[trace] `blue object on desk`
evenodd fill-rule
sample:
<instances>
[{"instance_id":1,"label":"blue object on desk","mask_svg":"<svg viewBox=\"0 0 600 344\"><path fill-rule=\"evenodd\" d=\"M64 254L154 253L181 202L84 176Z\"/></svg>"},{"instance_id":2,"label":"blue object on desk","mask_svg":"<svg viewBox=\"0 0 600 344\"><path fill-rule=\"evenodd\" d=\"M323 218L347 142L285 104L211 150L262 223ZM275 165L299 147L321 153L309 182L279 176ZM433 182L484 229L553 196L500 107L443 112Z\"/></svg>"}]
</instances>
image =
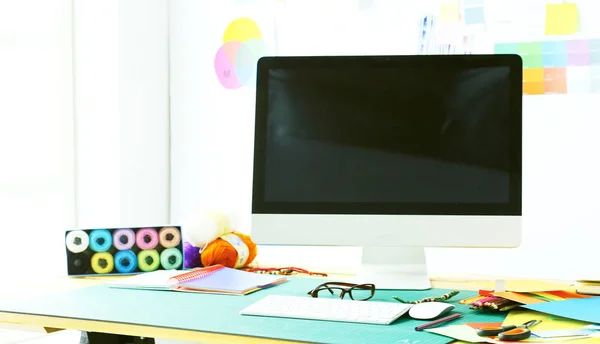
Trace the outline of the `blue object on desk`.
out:
<instances>
[{"instance_id":1,"label":"blue object on desk","mask_svg":"<svg viewBox=\"0 0 600 344\"><path fill-rule=\"evenodd\" d=\"M275 287L244 296L237 296L160 291L117 289L102 285L49 295L40 298L12 304L0 304L0 312L12 312L122 323L236 335L283 339L296 341L338 343L415 343L426 344L447 343L449 338L432 333L415 331L415 327L428 322L411 319L406 315L390 325L377 325L265 317L254 317L239 315L239 311L269 294L306 296L306 292L325 280L318 279L291 277L289 282ZM503 321L506 314L479 312L469 309L467 305L458 304L458 300L474 296L476 292L462 291L452 303L456 306L455 311L463 313L462 322L496 322ZM397 291L383 290L377 291L371 300L395 302L391 296L398 296L405 299L417 299L447 293L451 290L439 289L432 289L425 291Z\"/></svg>"},{"instance_id":2,"label":"blue object on desk","mask_svg":"<svg viewBox=\"0 0 600 344\"><path fill-rule=\"evenodd\" d=\"M554 301L522 306L525 308L557 316L593 323L600 323L600 297L591 297L593 298L572 299L561 301Z\"/></svg>"}]
</instances>

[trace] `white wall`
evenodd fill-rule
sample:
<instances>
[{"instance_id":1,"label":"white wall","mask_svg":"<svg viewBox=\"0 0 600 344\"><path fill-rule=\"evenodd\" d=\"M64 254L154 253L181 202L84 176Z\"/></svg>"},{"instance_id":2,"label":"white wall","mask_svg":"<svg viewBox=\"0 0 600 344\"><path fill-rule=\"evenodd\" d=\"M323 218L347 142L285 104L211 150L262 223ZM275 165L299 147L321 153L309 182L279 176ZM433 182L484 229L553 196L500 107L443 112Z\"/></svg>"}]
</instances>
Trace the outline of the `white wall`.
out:
<instances>
[{"instance_id":1,"label":"white wall","mask_svg":"<svg viewBox=\"0 0 600 344\"><path fill-rule=\"evenodd\" d=\"M246 231L250 207L252 144L254 105L252 89L226 90L217 82L213 67L214 55L219 46L224 24L244 13L261 18L277 13L277 26L274 32L276 53L282 55L416 53L419 15L430 11L433 7L400 6L398 1L374 1L361 3L363 15L349 2L344 1L345 9L339 10L340 1L301 1L307 6L317 6L309 10L297 1L285 1L295 7L288 13L295 13L297 19L278 8L272 11L262 11L262 16L252 12L251 6L233 6L237 2L176 0L172 3L171 22L172 172L172 220L176 222L190 212L209 207L228 210L237 225ZM597 196L600 192L598 154L600 139L596 133L600 123L597 111L600 94L587 95L537 96L524 98L524 185L523 189L524 239L522 247L515 249L428 249L428 262L433 274L453 272L572 278L587 276L600 278L600 272L593 255L600 239L599 226L594 214L600 203ZM357 265L360 259L357 248L260 247L260 262L276 265L292 264L306 267L327 265L343 270ZM344 14L346 19L334 20L334 14Z\"/></svg>"},{"instance_id":2,"label":"white wall","mask_svg":"<svg viewBox=\"0 0 600 344\"><path fill-rule=\"evenodd\" d=\"M168 2L164 0L93 1L75 0L75 65L76 143L77 226L85 228L152 225L169 223L169 133L168 62Z\"/></svg>"},{"instance_id":3,"label":"white wall","mask_svg":"<svg viewBox=\"0 0 600 344\"><path fill-rule=\"evenodd\" d=\"M169 82L168 0L128 0L119 2L119 111L121 135L120 164L120 194L121 208L120 225L156 225L169 223L170 185L170 135Z\"/></svg>"},{"instance_id":4,"label":"white wall","mask_svg":"<svg viewBox=\"0 0 600 344\"><path fill-rule=\"evenodd\" d=\"M74 63L75 87L75 146L77 227L101 226L119 221L121 209L120 194L120 159L121 137L119 111L119 5L117 0L103 1L74 0Z\"/></svg>"},{"instance_id":5,"label":"white wall","mask_svg":"<svg viewBox=\"0 0 600 344\"><path fill-rule=\"evenodd\" d=\"M64 229L74 225L73 148L72 122L73 118L72 97L71 0L26 0L20 1L0 0L0 215L3 226L3 247L0 251L0 271L9 275L41 262L45 264L44 271L62 269L63 256L55 253L62 243L61 234Z\"/></svg>"}]
</instances>

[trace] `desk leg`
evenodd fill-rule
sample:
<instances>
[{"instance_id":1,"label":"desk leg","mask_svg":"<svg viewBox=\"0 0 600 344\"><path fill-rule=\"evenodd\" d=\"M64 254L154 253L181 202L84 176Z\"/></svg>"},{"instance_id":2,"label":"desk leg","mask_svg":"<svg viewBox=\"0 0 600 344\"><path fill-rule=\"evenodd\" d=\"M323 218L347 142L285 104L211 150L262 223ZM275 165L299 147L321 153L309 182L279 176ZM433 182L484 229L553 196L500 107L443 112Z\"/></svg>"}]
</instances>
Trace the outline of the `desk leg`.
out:
<instances>
[{"instance_id":1,"label":"desk leg","mask_svg":"<svg viewBox=\"0 0 600 344\"><path fill-rule=\"evenodd\" d=\"M155 340L152 338L139 337L127 336L112 334L101 333L93 332L85 332L82 336L81 344L155 344Z\"/></svg>"}]
</instances>

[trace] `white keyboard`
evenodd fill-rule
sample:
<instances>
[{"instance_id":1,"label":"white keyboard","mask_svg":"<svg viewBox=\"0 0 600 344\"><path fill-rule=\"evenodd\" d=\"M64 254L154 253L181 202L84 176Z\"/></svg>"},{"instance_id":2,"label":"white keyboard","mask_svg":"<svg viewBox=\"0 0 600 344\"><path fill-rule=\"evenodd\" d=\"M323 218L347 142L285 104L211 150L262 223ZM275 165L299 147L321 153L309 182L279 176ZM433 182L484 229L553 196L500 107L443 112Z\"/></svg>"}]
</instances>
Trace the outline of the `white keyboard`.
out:
<instances>
[{"instance_id":1,"label":"white keyboard","mask_svg":"<svg viewBox=\"0 0 600 344\"><path fill-rule=\"evenodd\" d=\"M410 309L410 305L392 302L360 301L337 299L291 296L269 295L239 312L244 315L293 318L319 320L362 323L373 324L390 324L405 313Z\"/></svg>"}]
</instances>

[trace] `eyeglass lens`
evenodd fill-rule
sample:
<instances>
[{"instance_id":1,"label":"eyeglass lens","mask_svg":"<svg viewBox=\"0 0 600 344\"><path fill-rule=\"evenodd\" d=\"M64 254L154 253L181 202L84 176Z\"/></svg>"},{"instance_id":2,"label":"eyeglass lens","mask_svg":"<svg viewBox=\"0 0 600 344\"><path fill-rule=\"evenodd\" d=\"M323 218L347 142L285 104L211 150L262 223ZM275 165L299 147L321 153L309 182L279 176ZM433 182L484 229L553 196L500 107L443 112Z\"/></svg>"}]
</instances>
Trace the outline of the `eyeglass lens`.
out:
<instances>
[{"instance_id":1,"label":"eyeglass lens","mask_svg":"<svg viewBox=\"0 0 600 344\"><path fill-rule=\"evenodd\" d=\"M360 301L369 299L373 296L374 292L373 288L369 286L361 285L353 287L349 290L350 297L354 300Z\"/></svg>"}]
</instances>

